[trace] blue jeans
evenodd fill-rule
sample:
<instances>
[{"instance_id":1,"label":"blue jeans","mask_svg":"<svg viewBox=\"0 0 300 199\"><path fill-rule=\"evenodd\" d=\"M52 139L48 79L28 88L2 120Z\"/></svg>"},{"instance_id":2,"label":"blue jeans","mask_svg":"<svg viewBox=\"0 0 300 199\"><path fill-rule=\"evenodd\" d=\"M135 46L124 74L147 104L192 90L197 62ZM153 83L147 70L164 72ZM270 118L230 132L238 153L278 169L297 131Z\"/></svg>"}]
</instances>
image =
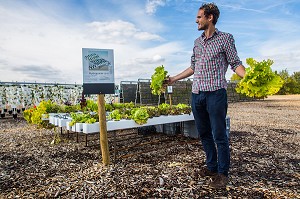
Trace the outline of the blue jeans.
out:
<instances>
[{"instance_id":1,"label":"blue jeans","mask_svg":"<svg viewBox=\"0 0 300 199\"><path fill-rule=\"evenodd\" d=\"M206 164L208 169L214 172L222 173L228 177L228 173L230 164L230 154L229 143L228 138L226 132L226 123L225 119L226 117L228 104L227 101L227 93L225 89L221 89L214 91L201 91L197 94L192 93L192 109L196 124L203 147L206 154Z\"/></svg>"}]
</instances>

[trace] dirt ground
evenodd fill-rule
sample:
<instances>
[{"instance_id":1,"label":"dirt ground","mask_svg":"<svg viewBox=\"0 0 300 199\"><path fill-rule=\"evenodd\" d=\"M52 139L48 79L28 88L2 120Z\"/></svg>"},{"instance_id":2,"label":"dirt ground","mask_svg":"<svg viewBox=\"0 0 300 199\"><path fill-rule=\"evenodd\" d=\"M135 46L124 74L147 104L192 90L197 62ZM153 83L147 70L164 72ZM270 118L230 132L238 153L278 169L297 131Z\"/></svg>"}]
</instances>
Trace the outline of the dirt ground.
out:
<instances>
[{"instance_id":1,"label":"dirt ground","mask_svg":"<svg viewBox=\"0 0 300 199\"><path fill-rule=\"evenodd\" d=\"M128 158L120 158L109 166L103 166L97 138L97 134L89 137L89 146L86 147L84 141L85 137L81 135L77 144L75 134L67 135L65 131L60 137L61 143L54 145L50 144L55 134L59 134L60 129L39 129L34 126L28 125L23 119L0 119L0 198L300 198L300 94L291 96L271 96L264 100L246 102L230 103L228 111L231 121L230 143L231 147L231 167L229 177L229 184L226 189L212 190L207 186L211 178L202 178L196 174L204 164L205 158L201 145L197 139L186 138L179 134L174 136L149 133L140 133L136 130L126 131L127 136L119 136L117 144L118 154ZM112 139L110 137L111 161L114 153Z\"/></svg>"}]
</instances>

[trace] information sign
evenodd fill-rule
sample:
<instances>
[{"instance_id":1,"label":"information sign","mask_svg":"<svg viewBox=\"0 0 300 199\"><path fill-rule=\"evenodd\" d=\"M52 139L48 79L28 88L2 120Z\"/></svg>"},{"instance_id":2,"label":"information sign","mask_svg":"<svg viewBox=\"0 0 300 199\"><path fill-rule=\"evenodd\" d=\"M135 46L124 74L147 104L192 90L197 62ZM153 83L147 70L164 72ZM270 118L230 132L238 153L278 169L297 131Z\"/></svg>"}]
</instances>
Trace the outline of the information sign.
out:
<instances>
[{"instance_id":1,"label":"information sign","mask_svg":"<svg viewBox=\"0 0 300 199\"><path fill-rule=\"evenodd\" d=\"M115 90L114 79L114 57L112 49L100 49L82 48L83 74L83 90L84 94L114 94Z\"/></svg>"}]
</instances>

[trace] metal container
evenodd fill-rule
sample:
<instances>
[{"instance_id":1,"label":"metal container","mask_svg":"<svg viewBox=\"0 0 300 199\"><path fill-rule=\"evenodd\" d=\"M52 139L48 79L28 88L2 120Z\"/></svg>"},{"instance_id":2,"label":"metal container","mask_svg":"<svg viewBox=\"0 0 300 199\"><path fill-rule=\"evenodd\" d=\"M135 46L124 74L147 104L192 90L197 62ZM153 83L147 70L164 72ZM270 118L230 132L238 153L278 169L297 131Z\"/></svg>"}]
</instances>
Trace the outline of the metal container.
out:
<instances>
[{"instance_id":1,"label":"metal container","mask_svg":"<svg viewBox=\"0 0 300 199\"><path fill-rule=\"evenodd\" d=\"M163 132L168 135L174 135L180 133L180 123L178 122L174 123L171 123L163 124Z\"/></svg>"},{"instance_id":2,"label":"metal container","mask_svg":"<svg viewBox=\"0 0 300 199\"><path fill-rule=\"evenodd\" d=\"M193 138L197 138L195 139L199 138L199 136L195 123L194 119L193 121L185 121L184 124L184 131L183 129L184 136Z\"/></svg>"},{"instance_id":3,"label":"metal container","mask_svg":"<svg viewBox=\"0 0 300 199\"><path fill-rule=\"evenodd\" d=\"M183 132L186 137L197 138L199 138L199 136L195 123L194 119L193 121L185 121L184 124L184 132ZM228 116L227 115L225 119L226 125L226 134L229 139L230 133L230 117Z\"/></svg>"}]
</instances>

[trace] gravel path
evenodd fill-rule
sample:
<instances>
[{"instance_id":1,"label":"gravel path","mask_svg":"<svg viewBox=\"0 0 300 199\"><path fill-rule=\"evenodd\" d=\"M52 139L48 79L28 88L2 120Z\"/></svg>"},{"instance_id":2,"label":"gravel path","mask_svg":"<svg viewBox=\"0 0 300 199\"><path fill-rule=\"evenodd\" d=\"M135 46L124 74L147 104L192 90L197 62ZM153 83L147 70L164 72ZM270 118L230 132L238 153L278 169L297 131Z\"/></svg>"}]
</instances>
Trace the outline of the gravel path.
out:
<instances>
[{"instance_id":1,"label":"gravel path","mask_svg":"<svg viewBox=\"0 0 300 199\"><path fill-rule=\"evenodd\" d=\"M141 146L122 151L118 154L127 155L127 158L119 158L117 162L107 167L102 165L98 143L98 135L90 136L91 141L95 146L84 147L84 137L80 136L80 142L76 143L74 134L61 136L62 142L56 145L50 144L54 137L54 129L40 129L26 124L25 120L0 119L0 198L300 198L300 95L293 96L273 96L264 100L249 102L229 103L228 115L231 119L231 129L230 138L232 163L230 173L230 182L226 189L220 190L213 190L208 187L209 178L202 178L197 175L199 168L204 165L205 157L198 140L185 138L181 136L152 135L150 136L138 135L136 130L130 130L136 134L127 136L128 140L118 141L118 148L140 144ZM146 142L152 143L145 145L141 145ZM129 156L134 153L138 155Z\"/></svg>"}]
</instances>

